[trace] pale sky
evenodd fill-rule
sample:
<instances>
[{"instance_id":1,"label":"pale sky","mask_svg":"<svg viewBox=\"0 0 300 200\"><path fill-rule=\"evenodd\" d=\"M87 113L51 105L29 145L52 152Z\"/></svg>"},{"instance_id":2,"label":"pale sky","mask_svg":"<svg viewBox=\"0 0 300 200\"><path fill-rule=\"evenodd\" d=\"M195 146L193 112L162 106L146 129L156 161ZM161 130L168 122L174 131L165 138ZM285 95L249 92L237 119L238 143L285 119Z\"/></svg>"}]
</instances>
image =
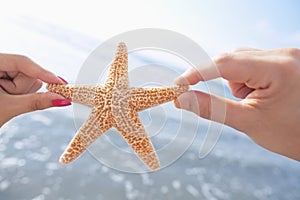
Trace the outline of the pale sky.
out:
<instances>
[{"instance_id":1,"label":"pale sky","mask_svg":"<svg viewBox=\"0 0 300 200\"><path fill-rule=\"evenodd\" d=\"M279 1L265 0L255 0L251 1L241 0L189 0L185 1L181 0L154 0L148 1L134 0L78 1L63 1L59 0L39 1L32 0L22 1L12 1L3 2L0 9L2 15L11 16L25 16L51 23L95 37L104 40L126 31L139 28L164 28L179 32L193 39L212 55L232 50L239 47L245 47L247 46L266 49L292 46L300 48L300 1L294 0L283 0Z\"/></svg>"}]
</instances>

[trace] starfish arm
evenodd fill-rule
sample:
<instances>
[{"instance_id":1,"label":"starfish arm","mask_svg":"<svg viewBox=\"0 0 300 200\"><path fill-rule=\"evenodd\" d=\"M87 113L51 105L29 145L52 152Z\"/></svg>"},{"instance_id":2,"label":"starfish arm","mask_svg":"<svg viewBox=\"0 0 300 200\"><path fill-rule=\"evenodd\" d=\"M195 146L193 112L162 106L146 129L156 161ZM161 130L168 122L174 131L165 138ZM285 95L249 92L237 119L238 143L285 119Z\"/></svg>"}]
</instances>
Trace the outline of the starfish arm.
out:
<instances>
[{"instance_id":1,"label":"starfish arm","mask_svg":"<svg viewBox=\"0 0 300 200\"><path fill-rule=\"evenodd\" d=\"M131 94L131 98L130 103L132 107L139 111L168 102L175 99L177 97L181 94L187 91L188 91L188 86L179 86L175 85L177 86L162 88L136 88L132 89Z\"/></svg>"},{"instance_id":2,"label":"starfish arm","mask_svg":"<svg viewBox=\"0 0 300 200\"><path fill-rule=\"evenodd\" d=\"M127 77L128 75L128 57L127 48L125 44L126 43L121 42L118 46L114 61L113 62L110 67L109 75L106 81L105 85L111 88L115 87L115 86L119 81L122 77Z\"/></svg>"},{"instance_id":3,"label":"starfish arm","mask_svg":"<svg viewBox=\"0 0 300 200\"><path fill-rule=\"evenodd\" d=\"M148 137L143 125L139 118L137 113L135 112L136 113L132 113L130 118L124 118L122 122L122 120L118 121L116 128L121 134L128 144L138 156L143 163L147 166L153 171L159 170L160 166L160 165L158 157L155 151L151 141ZM125 126L123 125L126 124Z\"/></svg>"},{"instance_id":4,"label":"starfish arm","mask_svg":"<svg viewBox=\"0 0 300 200\"><path fill-rule=\"evenodd\" d=\"M94 105L94 100L97 94L98 95L105 92L101 91L101 87L96 86L76 85L66 85L52 84L48 84L47 87L48 91L53 92L59 94L72 101L76 103L82 104L91 107L95 106Z\"/></svg>"},{"instance_id":5,"label":"starfish arm","mask_svg":"<svg viewBox=\"0 0 300 200\"><path fill-rule=\"evenodd\" d=\"M129 104L130 102L131 92L129 88L126 89L122 89L122 84L119 82L120 86L116 85L116 87L113 91L111 109L111 113L114 119L114 125L133 150L138 156L150 169L154 171L159 169L159 162L158 157L149 138L148 138L145 130L139 118L138 114L135 110L130 108Z\"/></svg>"},{"instance_id":6,"label":"starfish arm","mask_svg":"<svg viewBox=\"0 0 300 200\"><path fill-rule=\"evenodd\" d=\"M112 127L112 122L106 119L109 118L104 114L108 112L99 112L99 109L94 108L96 109L93 109L89 117L85 123L84 123L76 134L71 141L60 158L60 162L63 164L67 164L70 163L78 158L87 148L90 145L99 137L104 133L110 128Z\"/></svg>"}]
</instances>

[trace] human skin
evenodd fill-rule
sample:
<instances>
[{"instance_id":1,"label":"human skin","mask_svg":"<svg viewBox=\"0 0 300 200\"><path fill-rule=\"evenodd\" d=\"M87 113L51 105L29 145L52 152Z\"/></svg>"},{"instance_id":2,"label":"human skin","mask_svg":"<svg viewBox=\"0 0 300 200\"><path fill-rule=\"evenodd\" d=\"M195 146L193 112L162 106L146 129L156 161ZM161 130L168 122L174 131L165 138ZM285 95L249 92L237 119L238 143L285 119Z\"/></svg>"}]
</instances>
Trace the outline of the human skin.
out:
<instances>
[{"instance_id":1,"label":"human skin","mask_svg":"<svg viewBox=\"0 0 300 200\"><path fill-rule=\"evenodd\" d=\"M229 100L199 91L190 91L179 96L175 103L176 107L191 111L204 118L223 123L245 133L258 144L269 150L296 160L300 161L300 50L295 48L284 48L282 49L267 50L245 49L240 49L232 53L224 54L213 59L215 65L204 69L196 70L194 69L186 72L176 80L176 84L195 84L201 81L205 81L221 77L227 80L232 93L236 97L242 99L239 101ZM211 102L214 102L215 107L226 105L224 120L217 117L213 118L214 111L218 113L217 109L211 110ZM215 74L213 71L219 71Z\"/></svg>"},{"instance_id":2,"label":"human skin","mask_svg":"<svg viewBox=\"0 0 300 200\"><path fill-rule=\"evenodd\" d=\"M65 81L55 75L47 70L46 70L25 56L9 54L0 54L0 127L6 122L14 117L23 113L49 108L55 106L66 106L71 104L69 100L67 100L63 97L57 94L48 92L36 92L42 85L43 82L50 83L65 84Z\"/></svg>"}]
</instances>

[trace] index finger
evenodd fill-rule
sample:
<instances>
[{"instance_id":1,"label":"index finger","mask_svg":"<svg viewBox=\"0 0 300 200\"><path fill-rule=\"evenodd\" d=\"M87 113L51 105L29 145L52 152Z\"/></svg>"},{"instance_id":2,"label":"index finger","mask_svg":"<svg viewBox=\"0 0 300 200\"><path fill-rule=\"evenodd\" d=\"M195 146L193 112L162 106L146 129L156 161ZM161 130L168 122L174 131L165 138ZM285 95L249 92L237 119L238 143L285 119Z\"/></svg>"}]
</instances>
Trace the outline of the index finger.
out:
<instances>
[{"instance_id":1,"label":"index finger","mask_svg":"<svg viewBox=\"0 0 300 200\"><path fill-rule=\"evenodd\" d=\"M10 54L0 54L0 70L9 72L13 71L17 71L21 72L30 77L42 80L43 82L50 83L64 84L64 82L59 78L51 72L43 68L39 65L27 57L26 56Z\"/></svg>"},{"instance_id":2,"label":"index finger","mask_svg":"<svg viewBox=\"0 0 300 200\"><path fill-rule=\"evenodd\" d=\"M215 64L212 61L210 65L210 66L203 68L195 68L197 67L188 70L181 75L175 80L175 84L180 85L193 85L201 81L204 81L213 79L217 78L221 76L219 71Z\"/></svg>"},{"instance_id":3,"label":"index finger","mask_svg":"<svg viewBox=\"0 0 300 200\"><path fill-rule=\"evenodd\" d=\"M266 58L263 52L254 52L238 53L226 54L218 57L214 59L214 61L220 74L220 77L232 82L242 83L246 83L248 87L254 88L259 87L263 87L267 84L266 82L273 70L272 69L274 64L270 58Z\"/></svg>"},{"instance_id":4,"label":"index finger","mask_svg":"<svg viewBox=\"0 0 300 200\"><path fill-rule=\"evenodd\" d=\"M195 84L201 81L205 81L221 77L229 81L241 83L248 83L254 77L259 77L265 74L262 72L266 69L261 66L268 66L268 64L264 58L257 53L253 54L249 53L233 53L229 54L225 54L217 57L213 59L214 63L210 66L206 68L202 69L193 69L189 70L179 77L175 82L177 84Z\"/></svg>"}]
</instances>

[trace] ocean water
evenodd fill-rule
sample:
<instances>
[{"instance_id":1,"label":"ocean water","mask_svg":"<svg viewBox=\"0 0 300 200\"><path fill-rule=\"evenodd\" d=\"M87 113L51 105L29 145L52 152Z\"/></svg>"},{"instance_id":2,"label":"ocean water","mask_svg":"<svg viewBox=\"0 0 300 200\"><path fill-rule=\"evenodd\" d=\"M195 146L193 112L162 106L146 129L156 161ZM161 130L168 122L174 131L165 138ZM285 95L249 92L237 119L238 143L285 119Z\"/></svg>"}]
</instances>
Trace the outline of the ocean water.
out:
<instances>
[{"instance_id":1,"label":"ocean water","mask_svg":"<svg viewBox=\"0 0 300 200\"><path fill-rule=\"evenodd\" d=\"M61 165L58 161L60 155L76 130L72 117L66 116L65 111L54 109L24 115L17 118L1 129L0 148L0 189L1 199L130 199L212 199L299 199L300 195L299 188L300 175L298 162L271 153L257 146L247 138L242 136L228 128L223 132L219 141L213 151L206 157L202 159L197 158L202 131L197 132L200 135L183 155L171 165L155 173L134 174L121 172L110 168L102 164L87 152L82 155L78 160L67 166Z\"/></svg>"},{"instance_id":2,"label":"ocean water","mask_svg":"<svg viewBox=\"0 0 300 200\"><path fill-rule=\"evenodd\" d=\"M300 163L268 151L258 146L243 134L228 127L224 127L215 148L205 158L199 159L199 149L207 132L210 122L189 114L190 118L181 118L170 102L161 110L139 113L147 130L151 134L160 127L155 124L161 120L166 120L165 130L159 135L154 135L152 139L155 147L161 148L175 137L173 127L177 127L179 123L183 129L187 130L187 137L192 134L189 130L195 125L192 120L197 119L198 125L195 136L183 154L171 164L156 172L136 174L128 173L113 169L99 161L89 152L85 152L80 158L70 165L61 165L57 160L85 117L74 115L74 109L76 105L66 108L57 108L25 114L17 117L6 124L0 130L0 199L7 200L14 199L33 199L37 200L50 199L75 199L126 199L130 200L141 199L202 199L206 200L241 199L270 199L275 200L287 199L292 200L300 199ZM64 28L27 18L10 18L5 21L0 21L3 28L1 40L2 44L1 51L17 52L28 55L47 68L65 78L70 82L75 82L80 67L89 53L101 43L100 39L92 38ZM112 129L107 134L107 139L115 139L116 132ZM184 69L173 65L175 73L181 73ZM116 141L116 145L128 150L122 141ZM132 66L140 64L142 59L131 61ZM176 145L186 145L184 139L176 141ZM137 78L133 82L139 85L141 80ZM199 85L200 90L206 87ZM92 148L98 148L97 143ZM110 152L99 152L105 154Z\"/></svg>"}]
</instances>

